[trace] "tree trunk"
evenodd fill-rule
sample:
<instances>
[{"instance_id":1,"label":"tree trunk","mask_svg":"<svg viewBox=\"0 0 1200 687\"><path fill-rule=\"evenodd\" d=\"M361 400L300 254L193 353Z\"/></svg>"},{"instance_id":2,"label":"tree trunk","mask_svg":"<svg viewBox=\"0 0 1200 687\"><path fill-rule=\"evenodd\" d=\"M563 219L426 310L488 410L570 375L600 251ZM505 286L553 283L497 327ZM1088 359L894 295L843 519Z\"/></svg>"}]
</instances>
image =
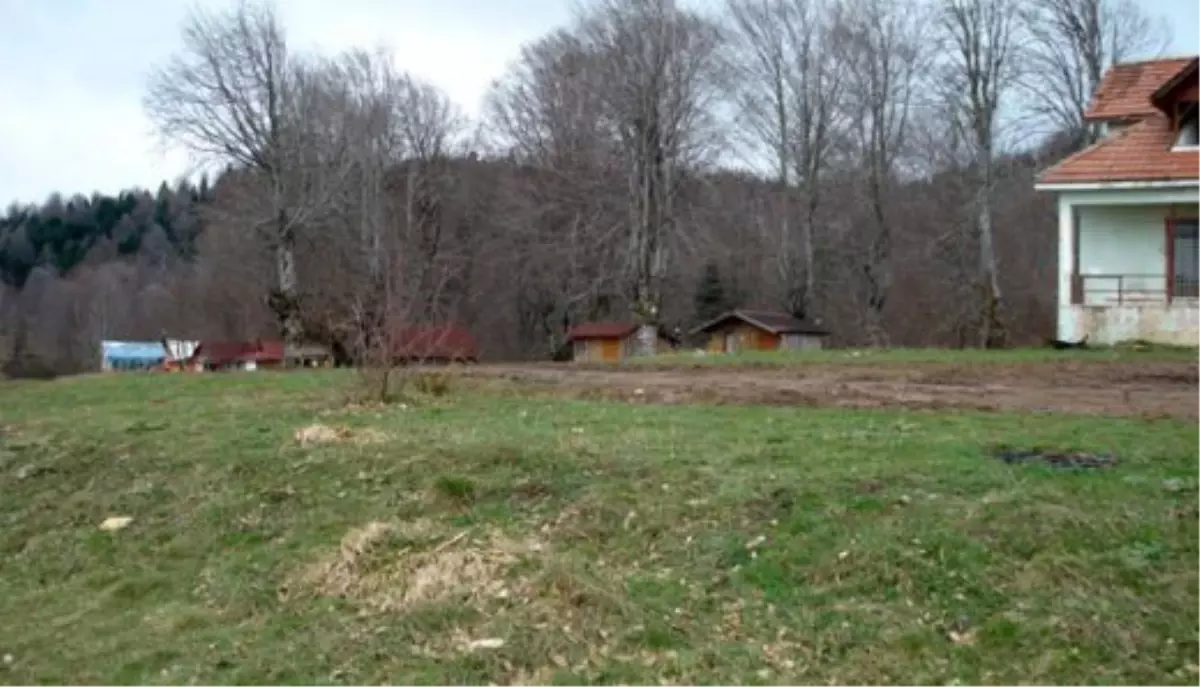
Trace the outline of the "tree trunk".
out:
<instances>
[{"instance_id":1,"label":"tree trunk","mask_svg":"<svg viewBox=\"0 0 1200 687\"><path fill-rule=\"evenodd\" d=\"M818 183L815 179L809 183L806 219L803 240L804 280L803 295L800 306L802 316L806 318L813 318L815 311L816 293L815 254L813 237L818 206Z\"/></svg>"},{"instance_id":2,"label":"tree trunk","mask_svg":"<svg viewBox=\"0 0 1200 687\"><path fill-rule=\"evenodd\" d=\"M658 334L658 326L655 324L641 324L638 328L634 341L634 348L633 355L638 356L650 356L656 354Z\"/></svg>"},{"instance_id":3,"label":"tree trunk","mask_svg":"<svg viewBox=\"0 0 1200 687\"><path fill-rule=\"evenodd\" d=\"M279 320L285 342L295 344L300 342L302 329L299 317L296 288L297 280L294 249L290 239L281 239L276 246L275 254L278 282L278 294L277 303L274 309Z\"/></svg>"},{"instance_id":4,"label":"tree trunk","mask_svg":"<svg viewBox=\"0 0 1200 687\"><path fill-rule=\"evenodd\" d=\"M875 234L868 249L867 261L864 268L867 290L867 308L865 322L869 341L873 347L888 347L891 342L883 322L883 312L890 289L891 277L890 267L891 244L890 230L884 208L885 185L882 179L880 170L876 167L871 174L870 191ZM873 165L879 165L878 161L873 161Z\"/></svg>"},{"instance_id":5,"label":"tree trunk","mask_svg":"<svg viewBox=\"0 0 1200 687\"><path fill-rule=\"evenodd\" d=\"M994 246L994 238L992 216L992 159L990 151L985 151L982 163L982 182L978 191L979 257L979 282L983 303L979 341L979 348L987 348L1003 344L1004 336L1004 328L1001 309L1002 299L998 276L998 269Z\"/></svg>"}]
</instances>

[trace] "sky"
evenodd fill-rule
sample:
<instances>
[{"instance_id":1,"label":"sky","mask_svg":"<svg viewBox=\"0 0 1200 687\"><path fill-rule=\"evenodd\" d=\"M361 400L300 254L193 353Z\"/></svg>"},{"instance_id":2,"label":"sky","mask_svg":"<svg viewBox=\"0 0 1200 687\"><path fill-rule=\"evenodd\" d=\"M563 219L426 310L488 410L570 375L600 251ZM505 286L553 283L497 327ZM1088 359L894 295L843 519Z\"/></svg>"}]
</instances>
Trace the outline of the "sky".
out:
<instances>
[{"instance_id":1,"label":"sky","mask_svg":"<svg viewBox=\"0 0 1200 687\"><path fill-rule=\"evenodd\" d=\"M0 44L0 208L11 201L40 202L55 190L66 195L97 192L112 193L134 186L151 188L195 169L185 152L162 147L140 105L151 67L167 60L180 46L179 29L191 6L228 8L228 0L0 0L0 25L6 29ZM487 88L517 56L520 46L569 21L573 0L276 0L292 47L331 54L348 47L390 47L398 67L436 84L470 115L478 114ZM1198 0L1140 0L1146 11L1166 17L1175 35L1169 54L1200 53Z\"/></svg>"}]
</instances>

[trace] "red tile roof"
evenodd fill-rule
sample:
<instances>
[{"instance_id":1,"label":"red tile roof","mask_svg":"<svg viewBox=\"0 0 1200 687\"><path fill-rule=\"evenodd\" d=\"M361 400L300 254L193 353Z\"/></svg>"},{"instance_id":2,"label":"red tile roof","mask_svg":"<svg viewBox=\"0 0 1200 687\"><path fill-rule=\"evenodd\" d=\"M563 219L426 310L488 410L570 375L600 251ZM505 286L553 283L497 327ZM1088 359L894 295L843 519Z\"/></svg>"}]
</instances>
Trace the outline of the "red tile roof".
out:
<instances>
[{"instance_id":1,"label":"red tile roof","mask_svg":"<svg viewBox=\"0 0 1200 687\"><path fill-rule=\"evenodd\" d=\"M1168 118L1160 113L1156 113L1118 133L1071 156L1042 173L1038 182L1044 184L1101 183L1123 181L1158 181L1197 180L1200 157L1196 149L1177 151L1172 150L1176 135Z\"/></svg>"},{"instance_id":2,"label":"red tile roof","mask_svg":"<svg viewBox=\"0 0 1200 687\"><path fill-rule=\"evenodd\" d=\"M1186 83L1195 81L1197 57L1192 56L1113 65L1109 70L1097 90L1085 115L1087 119L1095 121L1134 121L1124 129L1063 160L1040 175L1038 181L1043 184L1179 181L1198 180L1200 157L1195 149L1173 151L1177 134L1170 119L1158 106L1171 107L1162 99Z\"/></svg>"},{"instance_id":3,"label":"red tile roof","mask_svg":"<svg viewBox=\"0 0 1200 687\"><path fill-rule=\"evenodd\" d=\"M567 341L595 339L623 338L633 333L638 327L637 323L631 322L590 322L578 324L570 328L567 335Z\"/></svg>"},{"instance_id":4,"label":"red tile roof","mask_svg":"<svg viewBox=\"0 0 1200 687\"><path fill-rule=\"evenodd\" d=\"M1166 108L1172 100L1187 98L1186 91L1187 86L1191 85L1191 100L1194 100L1197 88L1197 75L1200 70L1200 58L1192 58L1187 66L1165 83L1151 95L1152 102L1157 106L1169 112Z\"/></svg>"},{"instance_id":5,"label":"red tile roof","mask_svg":"<svg viewBox=\"0 0 1200 687\"><path fill-rule=\"evenodd\" d=\"M1139 118L1151 115L1158 111L1150 99L1154 93L1191 63L1194 57L1182 57L1151 60L1141 62L1117 64L1110 67L1093 96L1085 115L1085 119L1096 121L1119 119Z\"/></svg>"}]
</instances>

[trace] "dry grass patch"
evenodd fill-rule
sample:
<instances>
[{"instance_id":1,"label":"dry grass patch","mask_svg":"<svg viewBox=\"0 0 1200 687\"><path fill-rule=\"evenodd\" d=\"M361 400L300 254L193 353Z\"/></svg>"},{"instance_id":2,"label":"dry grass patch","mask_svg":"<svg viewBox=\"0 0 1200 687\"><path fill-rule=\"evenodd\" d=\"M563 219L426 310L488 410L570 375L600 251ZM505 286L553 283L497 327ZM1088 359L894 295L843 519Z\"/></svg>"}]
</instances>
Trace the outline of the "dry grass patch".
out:
<instances>
[{"instance_id":1,"label":"dry grass patch","mask_svg":"<svg viewBox=\"0 0 1200 687\"><path fill-rule=\"evenodd\" d=\"M352 429L344 426L334 427L316 423L297 429L294 434L295 440L302 446L348 442L361 445L379 443L384 441L389 437L386 433L370 428L362 428Z\"/></svg>"},{"instance_id":2,"label":"dry grass patch","mask_svg":"<svg viewBox=\"0 0 1200 687\"><path fill-rule=\"evenodd\" d=\"M507 572L525 556L539 554L544 546L536 540L515 540L494 529L476 536L468 529L452 534L426 520L418 520L410 523L388 523L375 521L351 530L343 537L338 550L305 567L282 592L285 597L297 591L349 600L375 612L404 612L419 605L452 600L475 604L509 597L521 590L522 582L508 579Z\"/></svg>"}]
</instances>

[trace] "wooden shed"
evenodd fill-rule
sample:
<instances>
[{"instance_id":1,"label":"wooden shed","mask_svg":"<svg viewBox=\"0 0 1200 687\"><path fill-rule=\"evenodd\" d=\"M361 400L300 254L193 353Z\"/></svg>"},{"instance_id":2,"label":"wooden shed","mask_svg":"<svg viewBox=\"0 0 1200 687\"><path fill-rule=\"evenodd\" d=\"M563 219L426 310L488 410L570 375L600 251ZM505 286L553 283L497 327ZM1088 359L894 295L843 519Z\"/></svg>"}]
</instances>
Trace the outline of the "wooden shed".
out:
<instances>
[{"instance_id":1,"label":"wooden shed","mask_svg":"<svg viewBox=\"0 0 1200 687\"><path fill-rule=\"evenodd\" d=\"M693 335L707 335L705 349L713 353L730 353L742 351L764 351L784 349L816 349L823 348L829 333L820 327L782 312L751 310L732 310L692 330Z\"/></svg>"},{"instance_id":2,"label":"wooden shed","mask_svg":"<svg viewBox=\"0 0 1200 687\"><path fill-rule=\"evenodd\" d=\"M473 363L478 361L480 355L477 340L471 332L463 327L452 324L440 324L436 325L414 325L405 327L396 331L392 343L393 355L396 362L428 364L463 363Z\"/></svg>"},{"instance_id":3,"label":"wooden shed","mask_svg":"<svg viewBox=\"0 0 1200 687\"><path fill-rule=\"evenodd\" d=\"M638 329L638 324L633 322L590 322L577 325L568 330L567 341L571 347L573 361L585 362L615 362L631 355L636 347L635 339ZM675 341L660 328L656 352L667 352L675 348Z\"/></svg>"},{"instance_id":4,"label":"wooden shed","mask_svg":"<svg viewBox=\"0 0 1200 687\"><path fill-rule=\"evenodd\" d=\"M255 339L251 341L202 341L195 347L185 366L195 370L227 370L231 369L250 370L282 367L285 357L285 347L283 341Z\"/></svg>"}]
</instances>

